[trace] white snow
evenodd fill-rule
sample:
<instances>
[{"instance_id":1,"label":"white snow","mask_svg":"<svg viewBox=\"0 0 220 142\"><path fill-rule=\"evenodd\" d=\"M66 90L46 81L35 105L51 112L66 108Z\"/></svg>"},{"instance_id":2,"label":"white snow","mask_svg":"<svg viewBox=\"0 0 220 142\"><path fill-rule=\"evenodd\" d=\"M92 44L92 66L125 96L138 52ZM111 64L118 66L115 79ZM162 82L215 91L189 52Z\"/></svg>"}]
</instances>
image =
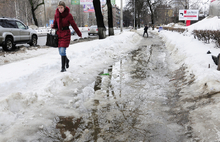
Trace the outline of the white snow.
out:
<instances>
[{"instance_id":1,"label":"white snow","mask_svg":"<svg viewBox=\"0 0 220 142\"><path fill-rule=\"evenodd\" d=\"M60 73L60 57L56 48L41 49L33 50L27 50L21 54L5 55L0 57L0 135L0 141L30 141L34 139L38 139L40 136L39 130L49 129L53 123L57 116L74 116L79 117L81 116L76 109L72 109L72 105L78 106L82 105L78 100L85 103L83 107L91 107L91 100L88 100L88 96L76 96L76 94L80 94L79 90L93 83L97 75L129 52L136 49L138 44L142 37L136 33L127 31L118 35L109 37L102 40L97 40L75 44L70 46L67 50L67 55L70 60L70 68L64 73ZM200 93L216 92L220 91L219 83L220 77L220 73L212 60L211 55L218 56L220 49L215 47L215 43L207 44L194 38L190 33L193 29L205 29L216 30L220 28L220 20L216 17L211 18L207 18L195 24L185 28L189 28L189 34L183 34L167 31L156 32L158 30L150 31L162 37L173 61L175 65L174 70L183 65L187 67L187 75L194 74L195 79L193 91ZM202 107L190 114L195 124L194 131L198 131L198 135L205 133L207 125L219 121L220 112L219 107L220 101L218 98L213 106L207 107L205 111ZM211 113L210 117L216 117L214 122L209 121L204 126L204 120L196 117L201 114L202 111ZM85 94L93 94L93 88L88 87L82 91ZM219 126L214 127L217 137L219 137ZM67 140L72 138L72 135L66 131ZM189 94L181 98L189 98L194 97ZM143 29L137 31L142 34ZM211 51L212 54L207 54L207 51ZM206 83L206 88L203 87ZM198 121L202 123L195 123Z\"/></svg>"},{"instance_id":2,"label":"white snow","mask_svg":"<svg viewBox=\"0 0 220 142\"><path fill-rule=\"evenodd\" d=\"M187 67L186 72L186 77L188 81L196 79L190 87L182 85L183 88L180 93L182 102L183 102L182 107L186 109L190 107L197 107L189 112L190 123L193 129L194 135L198 137L194 139L202 141L220 141L219 132L219 126L220 122L218 118L220 117L220 111L219 107L220 103L219 97L220 87L220 71L217 71L217 67L214 63L211 57L212 55L216 56L220 53L220 49L216 47L214 41L209 44L199 41L193 37L191 33L194 29L201 30L220 30L220 20L216 17L208 17L203 20L192 25L184 28L189 28L188 32L182 34L175 32L166 31L164 30L158 33L157 30L153 31L163 38L167 48L171 52L170 54L171 58L174 62L176 66L174 70L182 66ZM212 54L206 54L209 50ZM214 95L210 100L208 96L211 96ZM191 100L188 102L184 100ZM193 74L195 76L193 79Z\"/></svg>"},{"instance_id":3,"label":"white snow","mask_svg":"<svg viewBox=\"0 0 220 142\"><path fill-rule=\"evenodd\" d=\"M125 32L120 35L112 36L102 40L97 40L71 45L67 50L67 54L70 61L70 67L66 73L60 73L60 56L57 48L53 48L33 50L27 50L26 53L18 54L13 55L19 61L10 63L12 59L11 55L5 55L1 57L2 63L7 59L9 63L0 66L1 73L0 76L0 90L1 88L0 97L0 141L12 140L27 140L34 139L33 137L39 137L39 134L32 135L32 133L37 132L37 130L51 125L54 118L58 116L80 116L77 112L71 109L71 104L74 102L76 106L77 97L75 100L71 100L79 90L93 82L99 73L110 66L124 54L136 48L136 46L140 39L139 35L133 32ZM31 53L34 58L29 58ZM19 60L20 57L23 60Z\"/></svg>"},{"instance_id":4,"label":"white snow","mask_svg":"<svg viewBox=\"0 0 220 142\"><path fill-rule=\"evenodd\" d=\"M171 32L163 30L163 31L159 33L159 36L161 36L165 42L166 46L167 46L168 50L172 52L171 55L175 63L179 66L183 65L183 64L187 66L189 73L188 71L189 75L191 73L195 75L196 81L199 86L203 86L206 82L209 87L208 89L218 91L220 91L219 85L218 83L220 79L220 73L218 70L217 72L217 67L214 63L211 57L211 55L217 56L219 54L220 50L219 48L216 48L215 44L212 42L211 44L207 44L194 38L193 35L185 33L184 34L180 34L176 32ZM220 21L217 16L212 18L207 18L188 27L187 28L189 29L189 33L194 29L198 29L203 30L207 29L212 30L218 30L220 27ZM207 54L208 51L212 52L210 53L212 54ZM210 64L210 68L208 68L209 66Z\"/></svg>"}]
</instances>

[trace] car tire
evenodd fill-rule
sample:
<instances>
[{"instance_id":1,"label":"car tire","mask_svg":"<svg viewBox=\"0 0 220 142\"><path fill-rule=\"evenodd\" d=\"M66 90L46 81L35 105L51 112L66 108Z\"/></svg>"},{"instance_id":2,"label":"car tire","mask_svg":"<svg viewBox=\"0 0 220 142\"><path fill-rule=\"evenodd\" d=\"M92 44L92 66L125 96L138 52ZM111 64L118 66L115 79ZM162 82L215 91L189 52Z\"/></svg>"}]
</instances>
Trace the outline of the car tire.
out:
<instances>
[{"instance_id":1,"label":"car tire","mask_svg":"<svg viewBox=\"0 0 220 142\"><path fill-rule=\"evenodd\" d=\"M33 35L31 41L32 42L28 45L32 46L36 46L37 44L37 36L35 35Z\"/></svg>"},{"instance_id":2,"label":"car tire","mask_svg":"<svg viewBox=\"0 0 220 142\"><path fill-rule=\"evenodd\" d=\"M13 39L11 37L7 37L5 41L5 42L2 47L3 47L3 50L8 51L13 51L15 48L15 44L13 43Z\"/></svg>"}]
</instances>

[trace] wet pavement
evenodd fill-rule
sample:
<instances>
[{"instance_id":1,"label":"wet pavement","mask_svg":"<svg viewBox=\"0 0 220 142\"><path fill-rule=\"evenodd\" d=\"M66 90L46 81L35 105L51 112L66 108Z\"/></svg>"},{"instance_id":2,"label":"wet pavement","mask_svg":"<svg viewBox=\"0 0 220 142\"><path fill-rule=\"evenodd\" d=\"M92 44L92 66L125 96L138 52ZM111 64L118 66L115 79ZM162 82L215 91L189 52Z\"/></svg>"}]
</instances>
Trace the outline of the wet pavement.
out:
<instances>
[{"instance_id":1,"label":"wet pavement","mask_svg":"<svg viewBox=\"0 0 220 142\"><path fill-rule=\"evenodd\" d=\"M98 76L95 83L85 88L89 93L89 89L92 95L86 95L82 93L84 101L83 105L75 105L76 109L80 110L82 117L80 118L68 117L59 117L56 121L56 127L62 135L57 137L56 141L105 142L185 142L189 136L187 136L185 125L188 121L187 113L177 110L176 107L178 100L178 89L176 81L181 80L184 73L184 69L175 72L171 72L172 64L167 51L162 41L158 36L150 34L148 39L144 37L137 47L137 49L122 57L121 59Z\"/></svg>"}]
</instances>

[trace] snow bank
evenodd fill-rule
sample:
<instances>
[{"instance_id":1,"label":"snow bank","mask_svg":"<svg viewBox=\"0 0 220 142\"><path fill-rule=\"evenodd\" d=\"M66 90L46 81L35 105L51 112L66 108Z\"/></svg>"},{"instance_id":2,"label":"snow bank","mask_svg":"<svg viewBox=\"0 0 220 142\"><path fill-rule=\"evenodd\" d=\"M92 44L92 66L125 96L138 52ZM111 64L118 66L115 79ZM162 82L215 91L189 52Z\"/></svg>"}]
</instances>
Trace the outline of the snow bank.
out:
<instances>
[{"instance_id":1,"label":"snow bank","mask_svg":"<svg viewBox=\"0 0 220 142\"><path fill-rule=\"evenodd\" d=\"M166 44L167 48L171 53L171 56L174 61L179 68L183 65L187 67L188 75L193 74L194 74L196 79L195 81L197 85L197 89L201 91L204 91L204 84L206 87L205 92L216 92L220 91L219 84L220 77L220 73L218 70L217 72L217 67L214 63L211 57L211 55L217 56L219 54L220 50L220 49L216 48L214 43L208 44L205 43L196 39L195 40L193 36L190 32L196 29L197 30L216 30L220 29L220 20L216 17L208 17L188 27L188 32L182 34L175 32L166 31L164 30L158 33L159 32L153 31L157 34L162 37ZM212 52L210 53L212 54L207 54L208 51Z\"/></svg>"},{"instance_id":2,"label":"snow bank","mask_svg":"<svg viewBox=\"0 0 220 142\"><path fill-rule=\"evenodd\" d=\"M204 19L198 22L187 27L189 32L192 32L194 30L219 30L220 28L220 19L216 16L214 17L207 17Z\"/></svg>"},{"instance_id":3,"label":"snow bank","mask_svg":"<svg viewBox=\"0 0 220 142\"><path fill-rule=\"evenodd\" d=\"M220 122L218 118L220 117L220 108L219 110L220 102L220 86L220 71L217 71L217 67L214 63L211 57L212 55L216 56L220 53L220 49L215 47L215 43L207 44L194 38L190 33L194 30L220 30L220 20L216 17L211 18L209 17L192 25L188 27L189 31L188 33L180 34L181 33L166 31L164 30L158 33L156 30L152 31L162 37L165 43L167 48L170 52L171 59L173 60L176 66L175 70L182 67L186 67L184 79L179 86L181 90L179 94L180 98L178 102L179 108L180 108L189 113L188 117L189 121L187 125L192 129L193 133L193 137L195 141L220 141L220 131L219 126ZM212 54L206 54L209 50Z\"/></svg>"},{"instance_id":4,"label":"snow bank","mask_svg":"<svg viewBox=\"0 0 220 142\"><path fill-rule=\"evenodd\" d=\"M198 86L200 86L197 91L199 91L199 89L202 93L204 90L203 86L206 84L207 85L206 92L210 92L210 90L216 92L220 91L219 84L220 77L220 73L218 70L217 72L217 67L214 63L211 57L211 55L217 56L220 50L215 48L214 44L206 44L193 38L193 36L187 37L189 36L184 36L181 34L175 32L163 31L160 34L160 35L166 43L167 49L171 52L171 56L174 61L179 68L183 65L187 66L188 76L193 73L195 76L195 81ZM208 51L211 51L212 54L207 54Z\"/></svg>"},{"instance_id":5,"label":"snow bank","mask_svg":"<svg viewBox=\"0 0 220 142\"><path fill-rule=\"evenodd\" d=\"M67 49L67 54L70 60L70 67L66 73L60 73L60 57L56 48L36 50L36 52L44 50L46 53L43 54L39 53L37 57L32 58L0 66L1 73L0 76L0 90L1 88L0 97L0 141L25 141L40 140L41 137L51 137L55 138L59 136L54 130L55 124L58 120L57 116L69 116L80 117L78 110L73 108L73 104L75 106L82 104L82 101L86 99L82 96L76 96L76 94L84 93L85 94L92 94L91 89L83 90L83 92L79 92L77 91L94 82L97 75L102 71L110 66L122 56L128 52L137 48L136 46L141 39L138 34L131 32L123 32L122 34L115 36L111 36L106 39L80 43L72 45ZM31 54L31 52L27 52L26 54ZM37 53L33 52L33 56Z\"/></svg>"},{"instance_id":6,"label":"snow bank","mask_svg":"<svg viewBox=\"0 0 220 142\"><path fill-rule=\"evenodd\" d=\"M212 17L214 16L211 16L207 17L204 19L193 24L189 26L185 26L181 23L170 23L166 25L162 25L166 27L180 28L184 28L188 29L189 34L190 33L194 30L219 30L220 28L220 19L216 16Z\"/></svg>"}]
</instances>

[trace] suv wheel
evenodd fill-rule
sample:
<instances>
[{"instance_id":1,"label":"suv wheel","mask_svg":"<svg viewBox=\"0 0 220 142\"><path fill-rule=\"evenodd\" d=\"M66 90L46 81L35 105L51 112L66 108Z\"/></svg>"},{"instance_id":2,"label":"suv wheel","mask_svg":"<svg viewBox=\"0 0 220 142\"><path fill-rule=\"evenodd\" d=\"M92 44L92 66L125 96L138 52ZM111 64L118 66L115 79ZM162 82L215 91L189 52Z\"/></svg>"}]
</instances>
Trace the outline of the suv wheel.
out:
<instances>
[{"instance_id":1,"label":"suv wheel","mask_svg":"<svg viewBox=\"0 0 220 142\"><path fill-rule=\"evenodd\" d=\"M15 44L14 46L13 39L11 37L7 37L5 41L5 44L2 46L5 51L11 51L15 49Z\"/></svg>"},{"instance_id":2,"label":"suv wheel","mask_svg":"<svg viewBox=\"0 0 220 142\"><path fill-rule=\"evenodd\" d=\"M31 43L28 45L32 46L36 46L37 44L37 37L38 36L34 35L32 37Z\"/></svg>"}]
</instances>

